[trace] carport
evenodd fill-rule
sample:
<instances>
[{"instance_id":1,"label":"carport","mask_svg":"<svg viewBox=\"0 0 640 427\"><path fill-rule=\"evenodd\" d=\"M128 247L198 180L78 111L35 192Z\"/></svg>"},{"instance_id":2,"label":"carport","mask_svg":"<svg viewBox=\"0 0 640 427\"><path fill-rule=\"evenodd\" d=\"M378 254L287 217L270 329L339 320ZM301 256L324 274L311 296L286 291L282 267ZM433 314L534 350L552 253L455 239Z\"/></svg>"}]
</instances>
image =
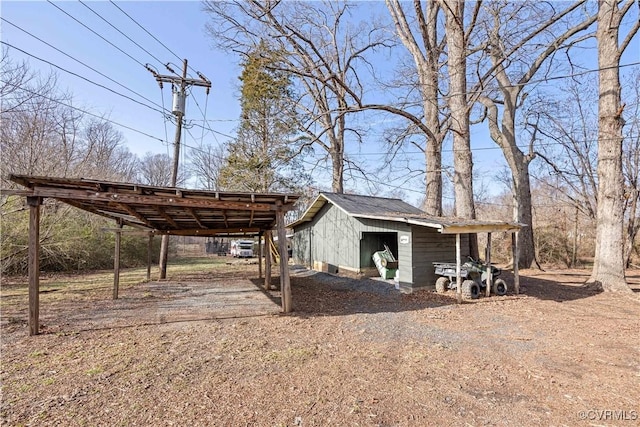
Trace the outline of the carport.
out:
<instances>
[{"instance_id":1,"label":"carport","mask_svg":"<svg viewBox=\"0 0 640 427\"><path fill-rule=\"evenodd\" d=\"M40 208L44 199L51 198L92 213L115 220L117 225L115 246L113 299L118 298L120 239L123 225L130 226L149 233L150 239L155 235L216 236L243 236L264 238L268 241L272 239L272 230L276 230L280 256L280 272L283 312L290 312L292 307L285 225L285 213L292 209L299 196L293 194L271 193L244 193L196 190L94 180L16 175L9 175L10 180L27 188L19 191L6 191L2 193L25 196L30 213L29 228L29 335L37 335L39 331L39 308ZM269 290L271 275L271 259L269 251L265 251L265 288ZM262 254L259 253L259 273L262 277Z\"/></svg>"}]
</instances>

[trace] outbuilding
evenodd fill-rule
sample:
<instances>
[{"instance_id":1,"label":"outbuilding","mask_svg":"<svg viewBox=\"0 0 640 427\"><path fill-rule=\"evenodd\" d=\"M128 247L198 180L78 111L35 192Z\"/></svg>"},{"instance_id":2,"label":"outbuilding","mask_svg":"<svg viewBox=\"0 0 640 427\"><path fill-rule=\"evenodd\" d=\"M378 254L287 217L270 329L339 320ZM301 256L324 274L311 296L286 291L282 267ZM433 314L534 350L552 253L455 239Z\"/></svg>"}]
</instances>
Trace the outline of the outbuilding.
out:
<instances>
[{"instance_id":1,"label":"outbuilding","mask_svg":"<svg viewBox=\"0 0 640 427\"><path fill-rule=\"evenodd\" d=\"M419 288L434 287L436 279L433 262L455 262L469 256L469 235L484 232L489 233L488 245L490 249L491 232L508 232L515 233L521 228L521 224L497 221L472 220L430 216L421 210L399 199L323 192L319 194L310 206L299 219L288 226L293 229L292 248L292 260L315 270L338 274L372 276L378 274L372 257L374 253L388 247L398 262L398 280L401 290L409 292ZM514 234L514 255L516 239Z\"/></svg>"}]
</instances>

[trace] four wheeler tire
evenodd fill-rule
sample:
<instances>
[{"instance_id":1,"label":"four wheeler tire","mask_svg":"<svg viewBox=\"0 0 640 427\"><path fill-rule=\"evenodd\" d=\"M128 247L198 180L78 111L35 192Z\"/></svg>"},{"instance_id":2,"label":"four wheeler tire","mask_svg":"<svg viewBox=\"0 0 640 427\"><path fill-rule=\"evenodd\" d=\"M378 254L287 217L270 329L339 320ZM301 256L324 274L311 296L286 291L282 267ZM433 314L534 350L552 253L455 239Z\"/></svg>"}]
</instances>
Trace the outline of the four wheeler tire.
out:
<instances>
[{"instance_id":1,"label":"four wheeler tire","mask_svg":"<svg viewBox=\"0 0 640 427\"><path fill-rule=\"evenodd\" d=\"M449 289L450 281L447 277L439 277L436 282L435 287L437 293L443 293Z\"/></svg>"},{"instance_id":2,"label":"four wheeler tire","mask_svg":"<svg viewBox=\"0 0 640 427\"><path fill-rule=\"evenodd\" d=\"M475 299L479 298L480 291L480 287L475 281L471 280L466 280L462 282L462 286L461 290L463 298L468 299Z\"/></svg>"},{"instance_id":3,"label":"four wheeler tire","mask_svg":"<svg viewBox=\"0 0 640 427\"><path fill-rule=\"evenodd\" d=\"M506 282L502 279L496 279L493 284L492 291L493 294L500 296L506 295L507 291L507 286Z\"/></svg>"}]
</instances>

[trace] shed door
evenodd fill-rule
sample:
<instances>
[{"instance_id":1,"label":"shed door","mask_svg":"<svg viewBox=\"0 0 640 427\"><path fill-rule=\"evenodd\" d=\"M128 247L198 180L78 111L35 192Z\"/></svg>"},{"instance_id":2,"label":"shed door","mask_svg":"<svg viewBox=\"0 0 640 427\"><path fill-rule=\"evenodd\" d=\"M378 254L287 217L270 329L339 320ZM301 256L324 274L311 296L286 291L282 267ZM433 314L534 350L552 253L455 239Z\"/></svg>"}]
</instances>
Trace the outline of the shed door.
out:
<instances>
[{"instance_id":1,"label":"shed door","mask_svg":"<svg viewBox=\"0 0 640 427\"><path fill-rule=\"evenodd\" d=\"M372 257L375 252L384 250L385 249L384 245L387 245L397 260L398 258L398 241L397 232L383 232L379 233L371 232L363 232L360 244L360 268L375 267Z\"/></svg>"}]
</instances>

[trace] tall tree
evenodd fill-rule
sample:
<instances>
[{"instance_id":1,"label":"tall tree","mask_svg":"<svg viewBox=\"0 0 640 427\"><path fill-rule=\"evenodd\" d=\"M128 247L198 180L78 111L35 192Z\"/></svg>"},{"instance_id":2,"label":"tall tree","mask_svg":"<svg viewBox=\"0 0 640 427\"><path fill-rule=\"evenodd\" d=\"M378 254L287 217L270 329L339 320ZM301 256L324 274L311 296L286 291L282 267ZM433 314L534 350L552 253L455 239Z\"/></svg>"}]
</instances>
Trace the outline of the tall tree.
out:
<instances>
[{"instance_id":1,"label":"tall tree","mask_svg":"<svg viewBox=\"0 0 640 427\"><path fill-rule=\"evenodd\" d=\"M280 52L270 51L265 42L261 44L244 59L241 77L241 119L237 139L229 145L225 163L220 172L220 183L223 188L236 190L256 192L283 191L298 191L310 181L296 156L297 147L302 139L296 137L299 121L295 108L291 102L293 96L289 74L279 69Z\"/></svg>"},{"instance_id":2,"label":"tall tree","mask_svg":"<svg viewBox=\"0 0 640 427\"><path fill-rule=\"evenodd\" d=\"M226 154L223 145L212 145L203 143L197 147L190 150L188 167L191 175L196 178L196 185L200 188L208 190L216 190L221 188L220 177L220 171L226 161Z\"/></svg>"},{"instance_id":3,"label":"tall tree","mask_svg":"<svg viewBox=\"0 0 640 427\"><path fill-rule=\"evenodd\" d=\"M623 226L624 222L624 179L622 166L623 120L622 114L625 107L621 101L621 86L619 76L620 57L640 28L640 19L636 19L626 34L620 34L622 20L636 2L632 0L621 2L614 0L599 0L596 35L598 47L599 87L598 120L598 197L595 258L592 274L588 282L607 291L632 292L625 279Z\"/></svg>"},{"instance_id":4,"label":"tall tree","mask_svg":"<svg viewBox=\"0 0 640 427\"><path fill-rule=\"evenodd\" d=\"M383 30L363 21L360 25L352 24L351 5L348 1L296 2L245 0L221 2L208 0L203 3L213 22L206 27L218 46L240 52L245 55L261 43L268 42L272 51L285 52L278 65L280 70L292 75L300 98L295 103L297 110L308 119L302 130L309 138L305 146L316 147L326 153L332 163L332 191L344 192L345 150L348 133L359 139L359 133L348 127L346 117L364 91L359 75L359 67L369 65L364 57L365 52L384 45Z\"/></svg>"},{"instance_id":5,"label":"tall tree","mask_svg":"<svg viewBox=\"0 0 640 427\"><path fill-rule=\"evenodd\" d=\"M439 2L431 1L424 2L414 1L412 9L416 21L412 20L405 9L408 5L397 0L386 0L386 4L394 24L396 35L409 53L414 61L418 84L414 89L420 94L421 115L411 113L407 105L381 106L379 108L401 116L407 119L409 123L425 136L425 146L417 146L424 152L426 172L425 179L425 199L422 207L428 214L442 216L442 146L446 133L443 129L445 119L441 113L440 96L440 72L443 62L443 41L439 35L439 15L441 10Z\"/></svg>"},{"instance_id":6,"label":"tall tree","mask_svg":"<svg viewBox=\"0 0 640 427\"><path fill-rule=\"evenodd\" d=\"M173 164L172 158L167 154L155 154L148 151L140 161L138 175L138 181L144 184L155 186L172 186L171 183ZM178 174L176 181L176 186L182 186L188 178L187 174L182 168Z\"/></svg>"},{"instance_id":7,"label":"tall tree","mask_svg":"<svg viewBox=\"0 0 640 427\"><path fill-rule=\"evenodd\" d=\"M519 232L519 263L521 268L529 268L536 265L535 256L529 165L536 155L531 143L527 153L518 146L517 114L528 94L526 88L542 67L549 62L558 49L565 48L576 35L585 30L595 21L596 15L581 17L581 8L587 1L580 0L558 12L555 5L537 2L510 2L506 1L492 1L486 9L489 19L485 20L486 26L478 44L484 51L491 63L484 68L489 70L480 80L480 87L487 89L494 88L493 92L486 91L477 98L485 106L491 138L502 150L512 175L512 189L514 205L514 221L528 225ZM580 18L578 24L568 25L575 18ZM478 75L484 74L478 70Z\"/></svg>"}]
</instances>

